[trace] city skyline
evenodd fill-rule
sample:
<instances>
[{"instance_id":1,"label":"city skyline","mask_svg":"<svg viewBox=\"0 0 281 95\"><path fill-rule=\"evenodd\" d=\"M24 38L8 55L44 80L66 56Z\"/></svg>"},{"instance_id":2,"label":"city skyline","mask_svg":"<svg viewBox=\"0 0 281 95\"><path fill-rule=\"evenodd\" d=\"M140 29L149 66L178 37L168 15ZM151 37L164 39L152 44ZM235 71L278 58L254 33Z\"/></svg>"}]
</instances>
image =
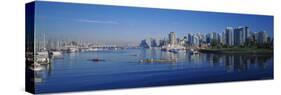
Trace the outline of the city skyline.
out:
<instances>
[{"instance_id":1,"label":"city skyline","mask_svg":"<svg viewBox=\"0 0 281 95\"><path fill-rule=\"evenodd\" d=\"M205 12L181 10L165 10L161 9L141 8L129 7L111 6L97 5L91 6L84 4L77 4L77 7L71 6L76 4L53 3L51 2L39 2L37 7L41 11L36 12L35 17L37 25L36 31L40 34L41 33L46 33L46 37L50 39L63 40L70 40L68 39L79 41L79 40L86 41L104 43L131 44L138 44L142 39L153 37L151 38L161 39L171 32L176 32L179 36L177 37L182 38L188 34L186 33L209 33L213 32L222 33L226 27L232 26L233 27L246 26L250 27L250 31L255 32L266 31L270 37L273 37L273 16L251 15L235 14L221 13ZM56 7L49 7L54 6Z\"/></svg>"}]
</instances>

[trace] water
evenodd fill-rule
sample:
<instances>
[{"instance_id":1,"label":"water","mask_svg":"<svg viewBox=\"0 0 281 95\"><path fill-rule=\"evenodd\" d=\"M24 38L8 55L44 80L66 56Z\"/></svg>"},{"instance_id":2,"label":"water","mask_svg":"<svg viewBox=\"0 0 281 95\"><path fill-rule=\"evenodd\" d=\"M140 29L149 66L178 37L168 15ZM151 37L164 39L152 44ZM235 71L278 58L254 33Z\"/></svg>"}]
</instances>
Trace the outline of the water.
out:
<instances>
[{"instance_id":1,"label":"water","mask_svg":"<svg viewBox=\"0 0 281 95\"><path fill-rule=\"evenodd\" d=\"M36 93L57 92L70 91L93 90L107 89L137 87L158 86L167 85L188 84L197 83L216 82L231 81L248 80L273 79L273 55L257 55L237 54L233 55L229 54L194 54L178 53L176 54L167 52L163 52L157 49L125 49L123 50L111 50L91 52L66 53L61 56L64 58L53 58L51 65L46 65L44 71L34 73L37 80L40 80L35 83L35 89ZM176 59L176 63L140 63L140 59ZM94 62L89 60L95 58L101 58L106 61Z\"/></svg>"}]
</instances>

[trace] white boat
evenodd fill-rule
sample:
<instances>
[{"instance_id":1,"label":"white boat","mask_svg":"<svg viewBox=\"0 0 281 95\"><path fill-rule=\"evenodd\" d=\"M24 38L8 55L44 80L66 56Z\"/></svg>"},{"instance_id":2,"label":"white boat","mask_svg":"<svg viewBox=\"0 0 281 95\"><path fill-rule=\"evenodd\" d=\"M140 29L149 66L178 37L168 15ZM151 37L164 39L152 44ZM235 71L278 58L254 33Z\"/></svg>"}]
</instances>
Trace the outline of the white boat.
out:
<instances>
[{"instance_id":1,"label":"white boat","mask_svg":"<svg viewBox=\"0 0 281 95\"><path fill-rule=\"evenodd\" d=\"M51 52L52 56L58 56L62 55L62 52L60 51L53 51Z\"/></svg>"},{"instance_id":2,"label":"white boat","mask_svg":"<svg viewBox=\"0 0 281 95\"><path fill-rule=\"evenodd\" d=\"M51 61L50 60L48 56L42 56L38 55L36 56L35 57L35 62L42 64L47 64Z\"/></svg>"},{"instance_id":3,"label":"white boat","mask_svg":"<svg viewBox=\"0 0 281 95\"><path fill-rule=\"evenodd\" d=\"M28 68L34 71L40 71L44 69L43 66L37 63L35 63Z\"/></svg>"},{"instance_id":4,"label":"white boat","mask_svg":"<svg viewBox=\"0 0 281 95\"><path fill-rule=\"evenodd\" d=\"M77 48L68 48L67 51L69 53L71 53L79 51Z\"/></svg>"},{"instance_id":5,"label":"white boat","mask_svg":"<svg viewBox=\"0 0 281 95\"><path fill-rule=\"evenodd\" d=\"M40 51L35 53L38 55L41 56L49 56L49 55L48 51Z\"/></svg>"},{"instance_id":6,"label":"white boat","mask_svg":"<svg viewBox=\"0 0 281 95\"><path fill-rule=\"evenodd\" d=\"M89 48L88 51L98 51L100 49L96 48Z\"/></svg>"},{"instance_id":7,"label":"white boat","mask_svg":"<svg viewBox=\"0 0 281 95\"><path fill-rule=\"evenodd\" d=\"M191 54L199 54L199 51L192 49L190 49L189 52Z\"/></svg>"}]
</instances>

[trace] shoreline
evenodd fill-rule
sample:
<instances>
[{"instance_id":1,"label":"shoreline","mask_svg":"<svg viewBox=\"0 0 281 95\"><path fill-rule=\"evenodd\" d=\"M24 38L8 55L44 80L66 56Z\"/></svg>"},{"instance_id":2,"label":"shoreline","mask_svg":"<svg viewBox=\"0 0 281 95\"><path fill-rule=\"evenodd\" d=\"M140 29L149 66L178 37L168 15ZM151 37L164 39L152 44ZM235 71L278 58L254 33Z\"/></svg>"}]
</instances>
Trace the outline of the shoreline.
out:
<instances>
[{"instance_id":1,"label":"shoreline","mask_svg":"<svg viewBox=\"0 0 281 95\"><path fill-rule=\"evenodd\" d=\"M273 49L267 49L259 48L261 49L257 48L220 48L222 49L215 48L211 48L209 49L199 49L200 52L204 53L208 53L223 54L273 54Z\"/></svg>"}]
</instances>

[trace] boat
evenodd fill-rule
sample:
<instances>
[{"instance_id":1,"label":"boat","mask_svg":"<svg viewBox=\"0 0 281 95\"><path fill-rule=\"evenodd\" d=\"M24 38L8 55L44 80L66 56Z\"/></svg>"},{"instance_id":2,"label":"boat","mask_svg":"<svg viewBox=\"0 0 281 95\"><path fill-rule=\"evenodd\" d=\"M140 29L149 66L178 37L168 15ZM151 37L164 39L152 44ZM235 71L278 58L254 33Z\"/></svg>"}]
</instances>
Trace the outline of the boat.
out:
<instances>
[{"instance_id":1,"label":"boat","mask_svg":"<svg viewBox=\"0 0 281 95\"><path fill-rule=\"evenodd\" d=\"M180 52L179 51L178 49L170 49L169 52L176 53Z\"/></svg>"},{"instance_id":2,"label":"boat","mask_svg":"<svg viewBox=\"0 0 281 95\"><path fill-rule=\"evenodd\" d=\"M35 53L37 54L35 55L44 56L49 56L49 55L48 51L39 51Z\"/></svg>"},{"instance_id":3,"label":"boat","mask_svg":"<svg viewBox=\"0 0 281 95\"><path fill-rule=\"evenodd\" d=\"M28 68L34 71L42 71L44 69L42 65L37 63L35 63L33 64Z\"/></svg>"},{"instance_id":4,"label":"boat","mask_svg":"<svg viewBox=\"0 0 281 95\"><path fill-rule=\"evenodd\" d=\"M199 51L198 50L190 49L189 52L191 54L199 54Z\"/></svg>"},{"instance_id":5,"label":"boat","mask_svg":"<svg viewBox=\"0 0 281 95\"><path fill-rule=\"evenodd\" d=\"M77 48L68 48L67 51L69 53L73 53L79 51Z\"/></svg>"},{"instance_id":6,"label":"boat","mask_svg":"<svg viewBox=\"0 0 281 95\"><path fill-rule=\"evenodd\" d=\"M164 47L160 49L162 50L160 51L169 51L170 49L166 47Z\"/></svg>"},{"instance_id":7,"label":"boat","mask_svg":"<svg viewBox=\"0 0 281 95\"><path fill-rule=\"evenodd\" d=\"M95 62L106 61L104 59L94 58L89 60Z\"/></svg>"},{"instance_id":8,"label":"boat","mask_svg":"<svg viewBox=\"0 0 281 95\"><path fill-rule=\"evenodd\" d=\"M51 51L52 56L58 56L62 55L62 52L60 51Z\"/></svg>"},{"instance_id":9,"label":"boat","mask_svg":"<svg viewBox=\"0 0 281 95\"><path fill-rule=\"evenodd\" d=\"M197 51L193 51L193 54L199 54L199 51L195 50Z\"/></svg>"},{"instance_id":10,"label":"boat","mask_svg":"<svg viewBox=\"0 0 281 95\"><path fill-rule=\"evenodd\" d=\"M100 49L96 48L89 48L88 51L98 51Z\"/></svg>"},{"instance_id":11,"label":"boat","mask_svg":"<svg viewBox=\"0 0 281 95\"><path fill-rule=\"evenodd\" d=\"M38 55L36 56L35 57L35 62L42 64L46 64L50 63L50 60L48 56L42 56Z\"/></svg>"},{"instance_id":12,"label":"boat","mask_svg":"<svg viewBox=\"0 0 281 95\"><path fill-rule=\"evenodd\" d=\"M175 63L176 61L176 59L143 59L145 60L140 60L140 63Z\"/></svg>"}]
</instances>

